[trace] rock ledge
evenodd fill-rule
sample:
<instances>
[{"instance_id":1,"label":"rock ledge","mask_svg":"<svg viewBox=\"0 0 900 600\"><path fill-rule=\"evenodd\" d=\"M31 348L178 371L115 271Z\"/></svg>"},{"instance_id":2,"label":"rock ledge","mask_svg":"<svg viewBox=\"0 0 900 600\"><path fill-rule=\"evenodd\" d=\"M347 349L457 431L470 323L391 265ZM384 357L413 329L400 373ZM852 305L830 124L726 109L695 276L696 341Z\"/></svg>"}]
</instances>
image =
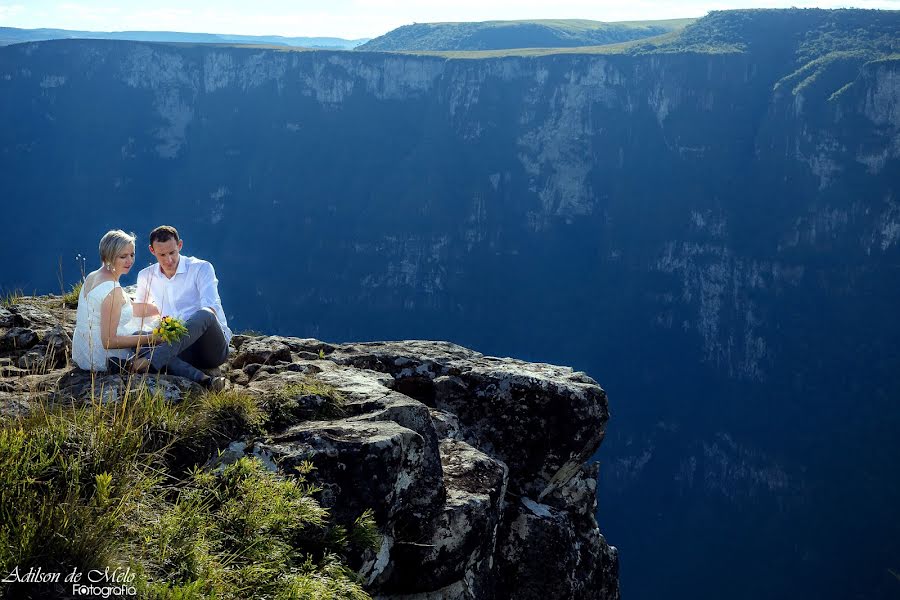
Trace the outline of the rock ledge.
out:
<instances>
[{"instance_id":1,"label":"rock ledge","mask_svg":"<svg viewBox=\"0 0 900 600\"><path fill-rule=\"evenodd\" d=\"M336 388L347 400L341 419L305 421L268 436L230 445L233 452L252 453L287 473L302 460L314 462L313 476L323 488L320 499L338 522L349 522L369 507L384 536L380 550L360 557L357 567L374 597L389 599L618 598L618 555L601 534L595 519L597 465L585 464L601 443L609 415L606 394L591 377L569 368L486 356L451 343L418 341L329 344L318 340L274 336L256 337L235 335L229 362L220 369L235 385L263 398L309 375ZM7 416L27 411L31 402L42 396L55 401L81 400L90 393L91 375L68 366L75 310L63 308L58 297L24 298L0 310L0 414ZM174 401L198 389L182 378L154 375L145 380ZM123 385L119 375L94 377L93 386L102 386L104 401L116 401Z\"/></svg>"}]
</instances>

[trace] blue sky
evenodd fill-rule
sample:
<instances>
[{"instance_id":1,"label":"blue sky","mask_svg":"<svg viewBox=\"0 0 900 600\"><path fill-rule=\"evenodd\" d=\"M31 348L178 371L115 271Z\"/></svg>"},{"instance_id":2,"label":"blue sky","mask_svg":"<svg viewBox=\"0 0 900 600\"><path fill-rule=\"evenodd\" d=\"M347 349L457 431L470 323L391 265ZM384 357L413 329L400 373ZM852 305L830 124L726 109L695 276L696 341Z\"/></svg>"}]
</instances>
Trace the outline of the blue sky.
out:
<instances>
[{"instance_id":1,"label":"blue sky","mask_svg":"<svg viewBox=\"0 0 900 600\"><path fill-rule=\"evenodd\" d=\"M417 22L453 21L474 21L498 19L577 18L605 21L643 20L701 16L710 10L753 7L770 8L791 6L832 8L847 7L900 9L900 0L805 1L801 0L709 1L632 0L628 2L600 0L446 0L258 0L254 3L243 0L194 1L190 0L122 0L116 1L84 0L0 0L0 26L31 28L45 27L99 31L154 30L260 35L266 34L290 36L329 36L349 38L375 37L401 25Z\"/></svg>"}]
</instances>

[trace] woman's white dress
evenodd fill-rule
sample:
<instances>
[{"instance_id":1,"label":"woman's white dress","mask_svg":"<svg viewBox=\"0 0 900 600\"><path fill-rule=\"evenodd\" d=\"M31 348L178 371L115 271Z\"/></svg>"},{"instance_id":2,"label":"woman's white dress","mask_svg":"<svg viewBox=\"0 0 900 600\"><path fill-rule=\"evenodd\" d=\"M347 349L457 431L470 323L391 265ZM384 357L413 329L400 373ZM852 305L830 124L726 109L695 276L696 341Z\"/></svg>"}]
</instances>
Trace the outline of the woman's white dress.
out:
<instances>
[{"instance_id":1,"label":"woman's white dress","mask_svg":"<svg viewBox=\"0 0 900 600\"><path fill-rule=\"evenodd\" d=\"M118 282L106 281L94 286L86 296L82 290L77 309L75 330L73 337L72 358L80 369L95 371L107 371L107 358L116 357L124 360L134 353L130 349L105 349L101 340L101 312L103 300L118 286ZM126 302L122 307L116 335L131 335L134 331L129 327L133 317L133 308L130 298L125 294Z\"/></svg>"}]
</instances>

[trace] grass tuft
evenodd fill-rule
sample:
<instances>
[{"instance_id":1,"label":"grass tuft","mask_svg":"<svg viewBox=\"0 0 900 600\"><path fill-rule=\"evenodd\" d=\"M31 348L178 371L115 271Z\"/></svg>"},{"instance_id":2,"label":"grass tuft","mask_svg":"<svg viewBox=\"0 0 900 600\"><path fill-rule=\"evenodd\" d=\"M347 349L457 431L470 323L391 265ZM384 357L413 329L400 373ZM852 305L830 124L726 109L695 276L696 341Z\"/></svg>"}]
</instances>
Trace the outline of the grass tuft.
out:
<instances>
[{"instance_id":1,"label":"grass tuft","mask_svg":"<svg viewBox=\"0 0 900 600\"><path fill-rule=\"evenodd\" d=\"M0 291L0 307L9 307L20 303L24 296L23 292L19 289L15 289L7 291Z\"/></svg>"},{"instance_id":2,"label":"grass tuft","mask_svg":"<svg viewBox=\"0 0 900 600\"><path fill-rule=\"evenodd\" d=\"M235 389L204 393L198 396L189 396L181 405L178 418L168 424L176 434L167 457L170 468L176 471L188 468L197 463L201 462L231 441L250 435L262 433L261 426L264 420L264 416L254 397L243 391Z\"/></svg>"},{"instance_id":3,"label":"grass tuft","mask_svg":"<svg viewBox=\"0 0 900 600\"><path fill-rule=\"evenodd\" d=\"M63 305L68 308L77 308L81 290L82 288L83 282L78 282L72 286L71 290L67 293L63 294L62 299Z\"/></svg>"},{"instance_id":4,"label":"grass tuft","mask_svg":"<svg viewBox=\"0 0 900 600\"><path fill-rule=\"evenodd\" d=\"M290 384L265 398L263 402L263 409L267 415L266 428L271 431L278 431L304 420L309 419L328 419L340 417L345 414L346 398L332 386L311 377L306 377L302 382Z\"/></svg>"}]
</instances>

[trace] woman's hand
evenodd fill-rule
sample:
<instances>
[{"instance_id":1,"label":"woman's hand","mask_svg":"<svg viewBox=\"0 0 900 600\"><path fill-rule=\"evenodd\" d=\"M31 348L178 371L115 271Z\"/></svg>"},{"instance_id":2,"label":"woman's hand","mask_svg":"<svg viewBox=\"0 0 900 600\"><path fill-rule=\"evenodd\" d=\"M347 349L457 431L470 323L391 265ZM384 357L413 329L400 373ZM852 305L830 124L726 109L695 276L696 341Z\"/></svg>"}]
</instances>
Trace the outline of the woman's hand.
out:
<instances>
[{"instance_id":1,"label":"woman's hand","mask_svg":"<svg viewBox=\"0 0 900 600\"><path fill-rule=\"evenodd\" d=\"M164 342L159 335L154 332L150 332L148 333L141 333L139 337L140 339L140 345L143 346L151 347L159 345Z\"/></svg>"},{"instance_id":2,"label":"woman's hand","mask_svg":"<svg viewBox=\"0 0 900 600\"><path fill-rule=\"evenodd\" d=\"M145 318L159 316L160 312L157 306L149 303L143 303L136 302L132 303L133 313L135 317Z\"/></svg>"}]
</instances>

